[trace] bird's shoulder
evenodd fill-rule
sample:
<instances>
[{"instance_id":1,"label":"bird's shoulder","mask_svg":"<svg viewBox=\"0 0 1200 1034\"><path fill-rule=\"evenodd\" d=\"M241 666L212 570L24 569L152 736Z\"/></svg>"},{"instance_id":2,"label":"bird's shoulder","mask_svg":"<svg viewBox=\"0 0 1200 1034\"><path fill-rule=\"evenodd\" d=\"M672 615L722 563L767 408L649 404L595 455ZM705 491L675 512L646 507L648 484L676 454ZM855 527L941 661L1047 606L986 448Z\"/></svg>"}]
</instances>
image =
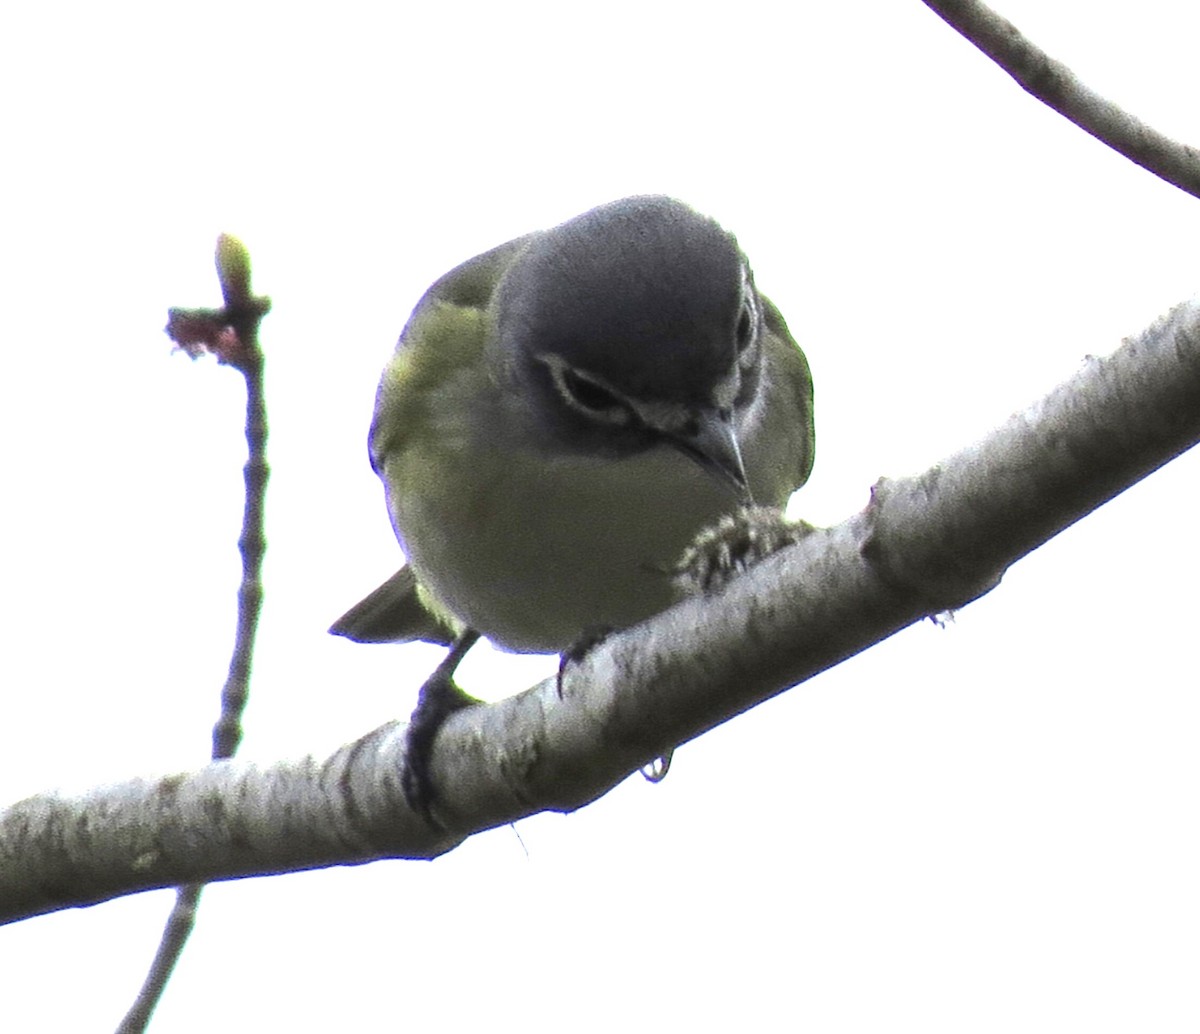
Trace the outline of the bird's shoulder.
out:
<instances>
[{"instance_id":1,"label":"bird's shoulder","mask_svg":"<svg viewBox=\"0 0 1200 1034\"><path fill-rule=\"evenodd\" d=\"M424 293L409 318L379 384L371 436L371 453L375 463L408 436L434 424L425 409L444 406L456 373L477 369L489 328L488 309L496 289L513 260L524 250L533 234L504 243L466 261L439 277Z\"/></svg>"},{"instance_id":2,"label":"bird's shoulder","mask_svg":"<svg viewBox=\"0 0 1200 1034\"><path fill-rule=\"evenodd\" d=\"M461 263L437 279L427 290L414 311L414 316L426 304L439 303L462 308L486 309L501 279L513 261L538 234L531 233L506 242Z\"/></svg>"}]
</instances>

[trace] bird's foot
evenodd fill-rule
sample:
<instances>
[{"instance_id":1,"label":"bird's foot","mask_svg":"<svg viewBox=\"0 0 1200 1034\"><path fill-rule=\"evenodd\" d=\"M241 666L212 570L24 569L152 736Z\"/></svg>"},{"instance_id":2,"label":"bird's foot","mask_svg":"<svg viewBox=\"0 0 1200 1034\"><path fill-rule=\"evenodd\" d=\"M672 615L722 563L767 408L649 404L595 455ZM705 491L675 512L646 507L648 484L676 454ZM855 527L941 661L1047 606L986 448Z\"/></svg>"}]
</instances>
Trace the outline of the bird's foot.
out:
<instances>
[{"instance_id":1,"label":"bird's foot","mask_svg":"<svg viewBox=\"0 0 1200 1034\"><path fill-rule=\"evenodd\" d=\"M748 507L735 514L727 514L713 525L701 531L687 548L671 571L678 589L685 594L716 591L761 560L786 546L796 543L816 529L806 522L788 520L779 509L768 507Z\"/></svg>"},{"instance_id":2,"label":"bird's foot","mask_svg":"<svg viewBox=\"0 0 1200 1034\"><path fill-rule=\"evenodd\" d=\"M453 675L458 663L478 637L473 633L467 633L456 642L448 655L421 687L417 704L410 719L405 742L405 763L401 778L401 788L409 807L423 816L430 826L440 830L440 826L431 813L435 795L429 769L433 746L437 734L447 718L456 711L479 702L453 683Z\"/></svg>"},{"instance_id":3,"label":"bird's foot","mask_svg":"<svg viewBox=\"0 0 1200 1034\"><path fill-rule=\"evenodd\" d=\"M563 699L563 677L567 668L580 662L590 651L608 638L614 630L610 627L595 627L589 629L585 629L582 635L573 643L563 651L560 657L556 683L557 694L559 699Z\"/></svg>"}]
</instances>

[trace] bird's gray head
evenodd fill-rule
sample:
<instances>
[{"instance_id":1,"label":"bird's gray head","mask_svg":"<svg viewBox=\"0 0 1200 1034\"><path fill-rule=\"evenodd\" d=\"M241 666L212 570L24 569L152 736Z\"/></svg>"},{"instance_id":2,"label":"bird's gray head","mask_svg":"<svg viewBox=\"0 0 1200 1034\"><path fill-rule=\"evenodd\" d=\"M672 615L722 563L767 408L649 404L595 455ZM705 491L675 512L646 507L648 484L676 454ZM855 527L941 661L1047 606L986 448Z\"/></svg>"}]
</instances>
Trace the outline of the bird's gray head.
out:
<instances>
[{"instance_id":1,"label":"bird's gray head","mask_svg":"<svg viewBox=\"0 0 1200 1034\"><path fill-rule=\"evenodd\" d=\"M494 299L494 355L530 402L530 409L544 432L569 447L619 456L669 442L746 494L746 479L738 448L735 415L758 391L762 310L748 266L734 238L711 219L668 197L631 197L592 210L553 229L535 235L504 276Z\"/></svg>"}]
</instances>

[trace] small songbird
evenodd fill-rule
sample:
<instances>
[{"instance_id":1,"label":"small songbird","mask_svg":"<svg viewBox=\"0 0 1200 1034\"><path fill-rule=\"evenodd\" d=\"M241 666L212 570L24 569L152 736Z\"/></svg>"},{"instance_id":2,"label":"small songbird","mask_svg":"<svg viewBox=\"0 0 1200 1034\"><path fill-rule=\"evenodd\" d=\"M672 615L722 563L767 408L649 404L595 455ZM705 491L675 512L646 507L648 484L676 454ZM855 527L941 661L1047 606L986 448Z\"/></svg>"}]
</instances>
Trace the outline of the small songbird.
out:
<instances>
[{"instance_id":1,"label":"small songbird","mask_svg":"<svg viewBox=\"0 0 1200 1034\"><path fill-rule=\"evenodd\" d=\"M756 291L750 268L733 235L682 203L664 196L635 196L604 205L548 230L526 235L466 261L433 283L413 311L379 386L369 443L372 466L384 482L391 521L409 564L335 623L331 632L362 642L427 640L453 645L449 658L425 687L409 730L406 794L428 816L432 793L425 767L437 727L464 699L451 680L454 666L481 634L508 651L561 653L599 633L630 626L668 607L677 597L671 570L701 530L749 505L781 508L810 474L815 449L809 365L775 307Z\"/></svg>"}]
</instances>

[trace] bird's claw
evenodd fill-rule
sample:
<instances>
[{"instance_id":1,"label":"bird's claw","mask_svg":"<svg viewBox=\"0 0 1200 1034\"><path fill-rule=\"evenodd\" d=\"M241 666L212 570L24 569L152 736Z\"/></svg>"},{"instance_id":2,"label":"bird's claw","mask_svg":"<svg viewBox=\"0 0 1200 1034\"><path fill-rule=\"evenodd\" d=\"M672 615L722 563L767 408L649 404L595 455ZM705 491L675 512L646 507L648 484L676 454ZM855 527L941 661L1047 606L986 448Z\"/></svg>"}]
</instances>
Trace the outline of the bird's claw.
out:
<instances>
[{"instance_id":1,"label":"bird's claw","mask_svg":"<svg viewBox=\"0 0 1200 1034\"><path fill-rule=\"evenodd\" d=\"M677 586L685 593L711 592L722 588L735 577L774 552L799 541L815 530L814 526L803 521L788 520L778 508L760 506L746 508L734 514L728 514L698 534L671 571Z\"/></svg>"},{"instance_id":2,"label":"bird's claw","mask_svg":"<svg viewBox=\"0 0 1200 1034\"><path fill-rule=\"evenodd\" d=\"M595 627L587 630L560 655L559 664L556 681L556 688L559 699L563 699L563 677L568 667L581 661L593 649L608 638L613 632L612 627Z\"/></svg>"},{"instance_id":3,"label":"bird's claw","mask_svg":"<svg viewBox=\"0 0 1200 1034\"><path fill-rule=\"evenodd\" d=\"M406 736L404 769L401 775L401 789L410 808L423 816L430 826L440 830L441 826L431 812L435 795L429 769L436 735L449 715L478 701L458 687L453 680L454 669L479 636L470 630L453 645L448 655L421 687L417 705L411 716Z\"/></svg>"}]
</instances>

